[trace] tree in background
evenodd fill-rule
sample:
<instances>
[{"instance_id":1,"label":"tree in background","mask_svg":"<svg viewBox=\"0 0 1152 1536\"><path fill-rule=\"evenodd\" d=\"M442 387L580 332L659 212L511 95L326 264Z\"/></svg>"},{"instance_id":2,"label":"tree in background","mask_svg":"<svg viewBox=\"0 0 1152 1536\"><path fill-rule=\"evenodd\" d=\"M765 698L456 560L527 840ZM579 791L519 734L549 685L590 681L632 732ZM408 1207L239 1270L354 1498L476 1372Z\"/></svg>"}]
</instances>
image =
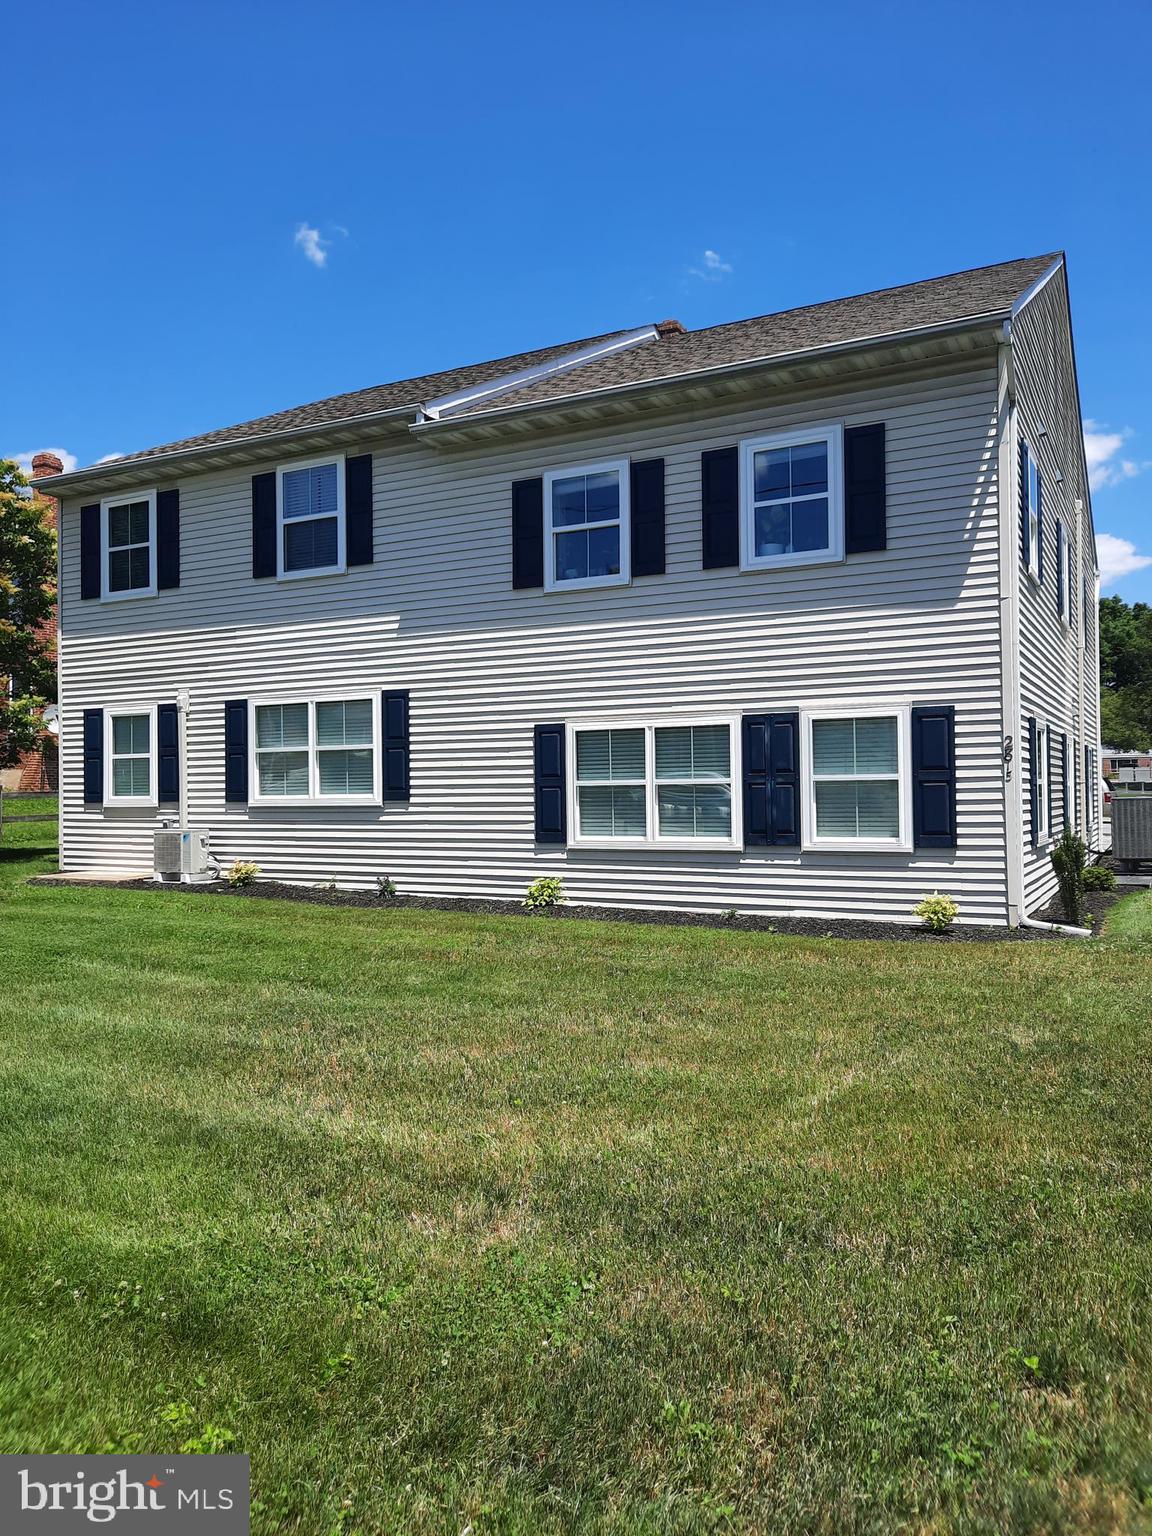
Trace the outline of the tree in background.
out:
<instances>
[{"instance_id":1,"label":"tree in background","mask_svg":"<svg viewBox=\"0 0 1152 1536\"><path fill-rule=\"evenodd\" d=\"M1109 746L1124 750L1146 750L1152 743L1152 606L1139 602L1130 606L1120 597L1113 595L1100 600L1100 658L1102 691L1101 730L1102 741Z\"/></svg>"},{"instance_id":2,"label":"tree in background","mask_svg":"<svg viewBox=\"0 0 1152 1536\"><path fill-rule=\"evenodd\" d=\"M56 698L56 660L51 624L56 598L56 535L45 519L45 502L28 492L28 482L13 461L0 460L0 767L13 767L25 754L38 748L44 736L43 709Z\"/></svg>"}]
</instances>

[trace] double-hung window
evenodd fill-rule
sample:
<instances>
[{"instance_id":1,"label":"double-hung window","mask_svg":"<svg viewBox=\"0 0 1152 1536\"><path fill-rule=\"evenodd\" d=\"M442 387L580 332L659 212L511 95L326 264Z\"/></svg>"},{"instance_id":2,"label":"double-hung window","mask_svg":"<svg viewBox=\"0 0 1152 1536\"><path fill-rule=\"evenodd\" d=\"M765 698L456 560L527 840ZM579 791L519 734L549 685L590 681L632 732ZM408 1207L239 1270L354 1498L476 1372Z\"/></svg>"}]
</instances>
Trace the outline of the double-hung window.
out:
<instances>
[{"instance_id":1,"label":"double-hung window","mask_svg":"<svg viewBox=\"0 0 1152 1536\"><path fill-rule=\"evenodd\" d=\"M277 474L277 573L280 578L342 573L346 568L344 460L342 456L279 467Z\"/></svg>"},{"instance_id":2,"label":"double-hung window","mask_svg":"<svg viewBox=\"0 0 1152 1536\"><path fill-rule=\"evenodd\" d=\"M841 427L835 425L745 440L741 445L741 514L742 566L749 569L839 561L844 556L844 513Z\"/></svg>"},{"instance_id":3,"label":"double-hung window","mask_svg":"<svg viewBox=\"0 0 1152 1536\"><path fill-rule=\"evenodd\" d=\"M101 505L102 571L102 595L105 601L154 595L157 589L155 557L156 535L156 494L154 490L135 494L130 497L106 500Z\"/></svg>"},{"instance_id":4,"label":"double-hung window","mask_svg":"<svg viewBox=\"0 0 1152 1536\"><path fill-rule=\"evenodd\" d=\"M1028 571L1039 582L1041 565L1042 513L1042 475L1034 454L1025 446L1023 450L1026 457L1026 479L1025 486L1028 533Z\"/></svg>"},{"instance_id":5,"label":"double-hung window","mask_svg":"<svg viewBox=\"0 0 1152 1536\"><path fill-rule=\"evenodd\" d=\"M380 800L377 699L372 695L352 698L254 702L250 738L252 742L254 802L373 804Z\"/></svg>"},{"instance_id":6,"label":"double-hung window","mask_svg":"<svg viewBox=\"0 0 1152 1536\"><path fill-rule=\"evenodd\" d=\"M1046 843L1050 837L1050 731L1047 725L1037 723L1035 733L1036 758L1033 774L1036 798L1036 825L1037 843Z\"/></svg>"},{"instance_id":7,"label":"double-hung window","mask_svg":"<svg viewBox=\"0 0 1152 1536\"><path fill-rule=\"evenodd\" d=\"M630 578L630 535L629 462L614 461L576 468L547 471L544 476L545 553L545 586L547 590L594 587L626 583Z\"/></svg>"},{"instance_id":8,"label":"double-hung window","mask_svg":"<svg viewBox=\"0 0 1152 1536\"><path fill-rule=\"evenodd\" d=\"M804 806L805 844L811 848L878 849L911 849L909 714L903 707L840 710L805 714L805 755L808 766L808 783Z\"/></svg>"},{"instance_id":9,"label":"double-hung window","mask_svg":"<svg viewBox=\"0 0 1152 1536\"><path fill-rule=\"evenodd\" d=\"M151 805L156 803L155 758L155 709L149 708L129 711L109 711L105 718L105 804L115 806Z\"/></svg>"},{"instance_id":10,"label":"double-hung window","mask_svg":"<svg viewBox=\"0 0 1152 1536\"><path fill-rule=\"evenodd\" d=\"M732 719L683 722L675 721L635 724L575 725L570 728L575 769L571 818L576 843L632 844L736 847L732 788L738 780L739 733Z\"/></svg>"},{"instance_id":11,"label":"double-hung window","mask_svg":"<svg viewBox=\"0 0 1152 1536\"><path fill-rule=\"evenodd\" d=\"M1058 577L1058 601L1059 613L1065 624L1070 627L1074 600L1072 582L1071 541L1062 521L1057 522L1057 547L1059 564Z\"/></svg>"}]
</instances>

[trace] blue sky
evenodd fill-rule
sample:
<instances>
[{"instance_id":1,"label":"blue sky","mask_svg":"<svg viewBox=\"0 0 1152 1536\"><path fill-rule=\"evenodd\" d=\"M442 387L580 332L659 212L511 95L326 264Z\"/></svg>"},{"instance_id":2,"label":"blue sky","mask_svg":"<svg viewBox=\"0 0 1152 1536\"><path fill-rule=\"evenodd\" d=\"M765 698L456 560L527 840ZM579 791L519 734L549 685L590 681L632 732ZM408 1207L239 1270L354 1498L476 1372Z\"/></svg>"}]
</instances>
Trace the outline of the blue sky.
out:
<instances>
[{"instance_id":1,"label":"blue sky","mask_svg":"<svg viewBox=\"0 0 1152 1536\"><path fill-rule=\"evenodd\" d=\"M344 0L149 5L113 2L10 8L4 34L10 98L4 137L10 219L0 253L0 303L13 356L0 387L0 452L17 455L55 446L85 463L373 383L673 315L691 328L1055 248L1067 249L1099 532L1117 592L1152 601L1152 295L1147 60L1152 54L1152 6L1034 4L772 4L392 5Z\"/></svg>"}]
</instances>

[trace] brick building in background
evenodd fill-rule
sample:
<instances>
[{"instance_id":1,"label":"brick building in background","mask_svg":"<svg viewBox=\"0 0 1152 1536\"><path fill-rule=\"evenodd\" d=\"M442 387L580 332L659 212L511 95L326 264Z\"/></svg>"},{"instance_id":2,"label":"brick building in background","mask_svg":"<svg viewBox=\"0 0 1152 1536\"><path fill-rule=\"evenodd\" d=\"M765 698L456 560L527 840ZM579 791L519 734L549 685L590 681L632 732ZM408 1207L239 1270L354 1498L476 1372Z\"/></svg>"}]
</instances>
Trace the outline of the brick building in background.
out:
<instances>
[{"instance_id":1,"label":"brick building in background","mask_svg":"<svg viewBox=\"0 0 1152 1536\"><path fill-rule=\"evenodd\" d=\"M0 786L9 791L56 791L58 787L58 752L56 735L47 732L39 748L23 757L15 768L0 770ZM30 478L34 481L39 478L60 474L64 467L58 456L50 452L40 452L33 458ZM57 526L58 502L50 497L42 496L40 500L45 509L45 520L54 530ZM55 641L56 623L54 617L45 628L45 632Z\"/></svg>"}]
</instances>

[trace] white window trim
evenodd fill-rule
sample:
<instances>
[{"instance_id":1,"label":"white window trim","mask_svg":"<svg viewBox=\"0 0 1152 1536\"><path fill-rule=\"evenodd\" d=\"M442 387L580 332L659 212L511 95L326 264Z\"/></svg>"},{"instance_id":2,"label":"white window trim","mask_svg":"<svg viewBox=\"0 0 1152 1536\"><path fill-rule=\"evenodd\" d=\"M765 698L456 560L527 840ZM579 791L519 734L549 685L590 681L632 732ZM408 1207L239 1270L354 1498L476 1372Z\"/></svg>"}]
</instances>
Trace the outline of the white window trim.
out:
<instances>
[{"instance_id":1,"label":"white window trim","mask_svg":"<svg viewBox=\"0 0 1152 1536\"><path fill-rule=\"evenodd\" d=\"M311 693L297 691L249 699L248 716L249 762L249 805L281 807L300 806L373 806L382 804L382 697L380 688L349 688L337 692ZM368 795L322 795L318 790L319 771L315 721L316 704L346 701L368 699L372 706L373 734L373 792ZM278 706L304 703L308 708L309 741L308 748L309 794L302 796L261 795L259 788L256 736L256 709L261 706Z\"/></svg>"},{"instance_id":2,"label":"white window trim","mask_svg":"<svg viewBox=\"0 0 1152 1536\"><path fill-rule=\"evenodd\" d=\"M155 808L158 804L157 777L157 706L153 705L122 706L106 710L104 716L104 808ZM145 714L149 719L149 790L145 796L118 796L113 794L113 721L119 718L140 716ZM139 754L118 754L122 756L134 756Z\"/></svg>"},{"instance_id":3,"label":"white window trim","mask_svg":"<svg viewBox=\"0 0 1152 1536\"><path fill-rule=\"evenodd\" d=\"M1027 511L1029 535L1029 554L1027 568L1028 574L1038 585L1041 579L1040 572L1041 546L1043 531L1041 512L1042 498L1042 471L1032 446L1026 440L1023 445L1028 457L1028 470L1026 486ZM1036 476L1038 494L1035 506L1032 499L1033 471Z\"/></svg>"},{"instance_id":4,"label":"white window trim","mask_svg":"<svg viewBox=\"0 0 1152 1536\"><path fill-rule=\"evenodd\" d=\"M570 770L567 775L568 846L588 848L619 849L633 848L707 851L743 849L742 805L741 722L739 715L707 714L696 716L677 716L574 719L566 724L566 751ZM659 728L696 726L723 725L729 728L730 751L731 826L728 838L672 838L658 836L658 806L655 770L655 731ZM645 798L647 834L644 838L629 837L609 838L580 836L579 829L576 735L582 731L641 729L645 731Z\"/></svg>"},{"instance_id":5,"label":"white window trim","mask_svg":"<svg viewBox=\"0 0 1152 1536\"><path fill-rule=\"evenodd\" d=\"M549 469L543 473L544 561L545 590L560 592L630 584L630 459L620 459ZM583 528L618 525L620 532L620 574L558 581L555 574L555 539L558 532L578 532ZM579 475L599 474L617 472L619 487L619 518L604 519L591 523L569 525L558 530L553 528L552 488L555 481Z\"/></svg>"},{"instance_id":6,"label":"white window trim","mask_svg":"<svg viewBox=\"0 0 1152 1536\"><path fill-rule=\"evenodd\" d=\"M276 558L277 580L286 581L347 574L346 548L345 454L337 453L309 459L289 462L276 467ZM283 515L284 500L283 489L284 476L295 471L330 465L335 464L337 468L337 506L335 515L337 520L337 562L332 565L292 571L286 570L284 564L284 531L286 521L308 521L313 519L298 519L286 520Z\"/></svg>"},{"instance_id":7,"label":"white window trim","mask_svg":"<svg viewBox=\"0 0 1152 1536\"><path fill-rule=\"evenodd\" d=\"M1050 815L1051 803L1051 732L1048 723L1036 719L1036 758L1035 771L1037 814L1037 849L1045 847L1053 840Z\"/></svg>"},{"instance_id":8,"label":"white window trim","mask_svg":"<svg viewBox=\"0 0 1152 1536\"><path fill-rule=\"evenodd\" d=\"M1057 536L1058 554L1061 564L1058 579L1064 597L1062 610L1059 616L1065 628L1072 630L1071 614L1073 600L1071 583L1073 575L1073 567L1071 555L1071 542L1069 529L1062 519L1057 519Z\"/></svg>"},{"instance_id":9,"label":"white window trim","mask_svg":"<svg viewBox=\"0 0 1152 1536\"><path fill-rule=\"evenodd\" d=\"M741 571L750 571L841 562L845 559L845 518L843 464L843 424L831 423L742 440L740 444L740 470ZM798 553L763 556L755 555L755 529L754 456L756 452L820 441L826 442L828 451L828 495L829 545L826 549Z\"/></svg>"},{"instance_id":10,"label":"white window trim","mask_svg":"<svg viewBox=\"0 0 1152 1536\"><path fill-rule=\"evenodd\" d=\"M801 711L802 847L808 851L879 852L913 852L911 778L911 705L906 703L847 703ZM893 717L897 720L897 778L899 799L899 835L893 839L867 838L830 838L817 836L813 742L813 722L827 719L876 718ZM888 781L893 775L845 775L853 780L871 778Z\"/></svg>"},{"instance_id":11,"label":"white window trim","mask_svg":"<svg viewBox=\"0 0 1152 1536\"><path fill-rule=\"evenodd\" d=\"M101 601L110 602L157 596L156 503L156 488L145 490L111 496L101 501L100 508L101 548ZM109 509L137 503L146 500L149 508L149 586L112 592L109 587Z\"/></svg>"}]
</instances>

